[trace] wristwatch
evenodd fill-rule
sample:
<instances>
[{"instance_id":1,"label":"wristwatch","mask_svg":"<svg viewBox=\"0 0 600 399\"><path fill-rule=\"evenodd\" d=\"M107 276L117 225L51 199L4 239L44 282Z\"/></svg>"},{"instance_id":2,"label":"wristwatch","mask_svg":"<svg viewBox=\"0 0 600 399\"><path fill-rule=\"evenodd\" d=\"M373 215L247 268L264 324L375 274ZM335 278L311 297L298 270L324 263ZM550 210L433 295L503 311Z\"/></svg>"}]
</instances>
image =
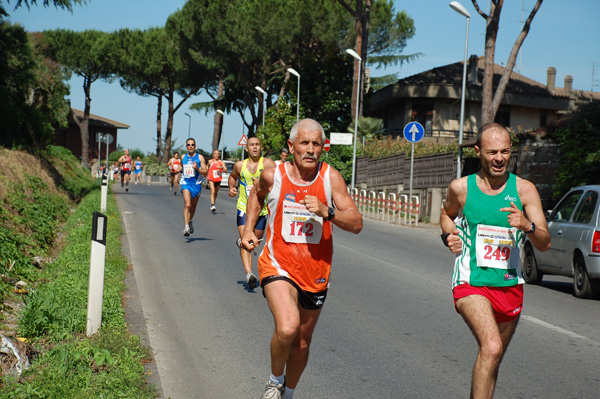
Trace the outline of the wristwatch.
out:
<instances>
[{"instance_id":1,"label":"wristwatch","mask_svg":"<svg viewBox=\"0 0 600 399\"><path fill-rule=\"evenodd\" d=\"M450 233L444 233L440 235L440 236L444 245L447 247L449 246L448 243L447 238L448 240L448 236L450 236Z\"/></svg>"},{"instance_id":2,"label":"wristwatch","mask_svg":"<svg viewBox=\"0 0 600 399\"><path fill-rule=\"evenodd\" d=\"M534 233L536 229L536 226L534 222L531 222L531 227L529 231L525 231L524 233L527 234Z\"/></svg>"},{"instance_id":3,"label":"wristwatch","mask_svg":"<svg viewBox=\"0 0 600 399\"><path fill-rule=\"evenodd\" d=\"M329 207L328 210L328 216L324 218L326 219L324 220L331 221L335 215L335 209L331 207Z\"/></svg>"}]
</instances>

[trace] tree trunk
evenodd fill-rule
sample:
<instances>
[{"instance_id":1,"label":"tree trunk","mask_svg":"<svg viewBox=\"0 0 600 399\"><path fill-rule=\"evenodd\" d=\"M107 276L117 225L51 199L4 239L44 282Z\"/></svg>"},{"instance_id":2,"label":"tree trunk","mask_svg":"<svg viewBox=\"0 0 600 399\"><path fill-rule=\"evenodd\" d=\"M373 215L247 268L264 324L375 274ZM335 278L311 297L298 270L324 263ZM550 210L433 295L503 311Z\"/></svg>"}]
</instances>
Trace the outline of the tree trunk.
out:
<instances>
[{"instance_id":1,"label":"tree trunk","mask_svg":"<svg viewBox=\"0 0 600 399\"><path fill-rule=\"evenodd\" d=\"M91 104L91 99L90 95L92 79L88 77L84 77L84 82L83 86L85 97L85 103L83 119L81 120L79 125L82 144L82 157L81 161L83 166L90 167L89 150L89 119Z\"/></svg>"},{"instance_id":2,"label":"tree trunk","mask_svg":"<svg viewBox=\"0 0 600 399\"><path fill-rule=\"evenodd\" d=\"M162 111L162 95L158 95L157 118L156 122L157 128L156 132L157 136L157 140L156 155L157 159L160 159L161 155L162 145L161 125Z\"/></svg>"},{"instance_id":3,"label":"tree trunk","mask_svg":"<svg viewBox=\"0 0 600 399\"><path fill-rule=\"evenodd\" d=\"M222 134L223 119L223 115L218 112L215 112L214 121L214 125L212 145L212 151L218 149ZM219 80L217 98L222 98L224 91L224 79L220 75Z\"/></svg>"},{"instance_id":4,"label":"tree trunk","mask_svg":"<svg viewBox=\"0 0 600 399\"><path fill-rule=\"evenodd\" d=\"M355 19L356 33L354 50L362 59L360 68L358 59L354 61L353 86L351 108L351 115L353 121L358 113L359 117L363 114L364 80L367 55L368 51L368 40L370 21L370 16L372 8L372 0L356 0L356 8L352 9L344 0L338 0L341 5L352 14ZM356 102L357 94L359 97L359 110L356 109ZM359 68L360 70L360 89L358 85Z\"/></svg>"},{"instance_id":5,"label":"tree trunk","mask_svg":"<svg viewBox=\"0 0 600 399\"><path fill-rule=\"evenodd\" d=\"M170 91L167 98L168 102L168 118L166 132L164 149L162 161L166 164L168 162L170 151L171 153L172 138L172 134L174 114L174 95L173 91Z\"/></svg>"},{"instance_id":6,"label":"tree trunk","mask_svg":"<svg viewBox=\"0 0 600 399\"><path fill-rule=\"evenodd\" d=\"M544 0L537 0L537 1L514 44L503 72L495 92L493 92L493 85L495 48L499 26L500 15L503 7L503 0L492 0L490 3L490 11L489 15L485 14L480 8L476 0L471 0L479 14L486 19L486 31L484 61L484 69L482 109L481 110L482 116L481 125L493 122L501 104L504 93L513 69L521 46L528 34L533 20L543 1Z\"/></svg>"}]
</instances>

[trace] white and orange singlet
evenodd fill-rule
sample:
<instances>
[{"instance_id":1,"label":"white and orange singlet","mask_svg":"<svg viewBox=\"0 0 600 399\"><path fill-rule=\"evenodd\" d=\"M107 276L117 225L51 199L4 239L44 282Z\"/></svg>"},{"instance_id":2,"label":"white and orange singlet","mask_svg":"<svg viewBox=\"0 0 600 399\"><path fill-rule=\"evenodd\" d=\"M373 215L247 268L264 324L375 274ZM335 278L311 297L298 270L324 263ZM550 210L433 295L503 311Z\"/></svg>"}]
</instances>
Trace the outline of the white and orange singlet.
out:
<instances>
[{"instance_id":1,"label":"white and orange singlet","mask_svg":"<svg viewBox=\"0 0 600 399\"><path fill-rule=\"evenodd\" d=\"M314 293L328 289L333 252L332 223L308 211L305 206L299 203L307 195L315 196L330 208L332 204L329 165L321 162L319 166L319 172L313 181L307 184L299 184L292 182L287 172L286 166L291 167L289 163L278 165L274 175L273 187L267 198L267 206L269 214L265 246L258 260L258 268L260 279L272 276L284 276L295 282L302 290Z\"/></svg>"}]
</instances>

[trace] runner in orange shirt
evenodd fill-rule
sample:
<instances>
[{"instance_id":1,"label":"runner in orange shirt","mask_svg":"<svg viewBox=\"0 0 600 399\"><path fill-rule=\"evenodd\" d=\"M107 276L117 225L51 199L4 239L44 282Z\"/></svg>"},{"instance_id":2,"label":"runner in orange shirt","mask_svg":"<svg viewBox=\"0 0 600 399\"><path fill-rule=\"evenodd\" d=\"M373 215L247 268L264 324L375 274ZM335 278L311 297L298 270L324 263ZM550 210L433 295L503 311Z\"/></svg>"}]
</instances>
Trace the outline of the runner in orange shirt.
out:
<instances>
[{"instance_id":1,"label":"runner in orange shirt","mask_svg":"<svg viewBox=\"0 0 600 399\"><path fill-rule=\"evenodd\" d=\"M291 398L308 360L310 341L328 291L333 250L332 225L357 234L362 230L362 217L347 191L346 185L340 173L332 167L319 161L326 137L320 124L312 119L303 119L295 124L291 131L288 146L293 157L293 163L287 162L272 168L265 169L251 191L247 206L246 223L242 240L242 247L251 252L259 243L252 227L257 219L267 196L266 202L269 214L265 245L258 261L259 276L268 305L274 317L275 329L271 341L271 374L262 398L285 399Z\"/></svg>"},{"instance_id":2,"label":"runner in orange shirt","mask_svg":"<svg viewBox=\"0 0 600 399\"><path fill-rule=\"evenodd\" d=\"M167 166L169 167L170 173L170 190L173 190L175 196L177 193L177 186L179 182L178 176L181 172L181 161L179 158L179 153L175 152L172 158L168 162Z\"/></svg>"},{"instance_id":3,"label":"runner in orange shirt","mask_svg":"<svg viewBox=\"0 0 600 399\"><path fill-rule=\"evenodd\" d=\"M208 165L209 169L207 178L211 192L210 201L211 199L211 210L214 214L216 211L215 204L222 179L222 172L228 172L228 170L224 163L221 159L221 155L219 150L214 150L212 154L213 158L208 161Z\"/></svg>"}]
</instances>

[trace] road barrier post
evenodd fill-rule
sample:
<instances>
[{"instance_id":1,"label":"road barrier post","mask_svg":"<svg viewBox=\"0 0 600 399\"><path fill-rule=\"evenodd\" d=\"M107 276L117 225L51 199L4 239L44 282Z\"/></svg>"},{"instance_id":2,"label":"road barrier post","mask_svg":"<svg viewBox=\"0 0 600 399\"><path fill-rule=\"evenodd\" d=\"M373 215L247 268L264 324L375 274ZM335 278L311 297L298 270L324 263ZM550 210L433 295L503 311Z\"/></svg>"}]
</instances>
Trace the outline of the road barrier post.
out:
<instances>
[{"instance_id":1,"label":"road barrier post","mask_svg":"<svg viewBox=\"0 0 600 399\"><path fill-rule=\"evenodd\" d=\"M108 217L94 210L93 218L91 250L88 295L87 319L86 332L88 336L97 333L101 325L102 317L102 309L105 262L107 219Z\"/></svg>"},{"instance_id":2,"label":"road barrier post","mask_svg":"<svg viewBox=\"0 0 600 399\"><path fill-rule=\"evenodd\" d=\"M101 202L100 211L102 212L106 212L107 202L108 182L108 177L107 173L104 173L102 177L101 194Z\"/></svg>"}]
</instances>

